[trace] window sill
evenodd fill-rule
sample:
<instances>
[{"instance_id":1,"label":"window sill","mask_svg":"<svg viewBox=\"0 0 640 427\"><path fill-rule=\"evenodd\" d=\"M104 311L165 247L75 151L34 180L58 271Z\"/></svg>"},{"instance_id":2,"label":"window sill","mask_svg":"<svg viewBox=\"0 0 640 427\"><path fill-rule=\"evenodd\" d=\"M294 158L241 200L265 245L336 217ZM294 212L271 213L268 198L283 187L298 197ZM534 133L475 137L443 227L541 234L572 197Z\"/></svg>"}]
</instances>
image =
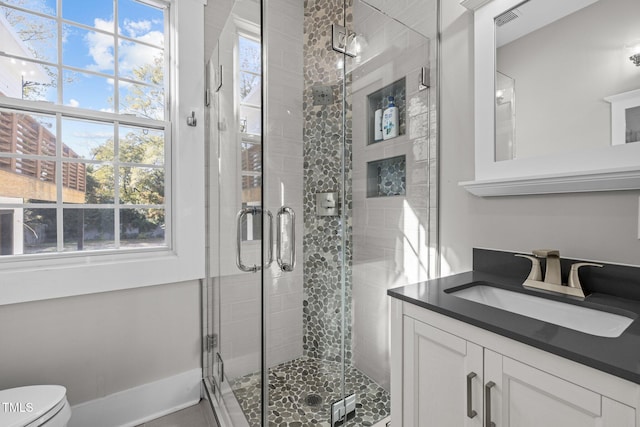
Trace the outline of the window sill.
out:
<instances>
[{"instance_id":1,"label":"window sill","mask_svg":"<svg viewBox=\"0 0 640 427\"><path fill-rule=\"evenodd\" d=\"M46 260L28 261L12 263L12 268L0 271L0 281L2 288L0 295L0 305L48 299L158 285L203 278L202 265L194 265L200 257L194 257L196 262L186 260L169 250L143 253L77 257L66 260ZM50 261L58 261L57 265Z\"/></svg>"}]
</instances>

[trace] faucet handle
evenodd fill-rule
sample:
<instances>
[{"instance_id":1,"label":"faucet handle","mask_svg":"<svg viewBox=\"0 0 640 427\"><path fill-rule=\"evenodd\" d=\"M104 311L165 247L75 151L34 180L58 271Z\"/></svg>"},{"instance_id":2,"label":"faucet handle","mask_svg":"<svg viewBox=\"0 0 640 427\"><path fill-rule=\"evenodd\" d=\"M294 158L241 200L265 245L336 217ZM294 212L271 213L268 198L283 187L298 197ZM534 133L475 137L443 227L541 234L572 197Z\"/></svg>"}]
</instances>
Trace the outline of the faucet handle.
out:
<instances>
[{"instance_id":1,"label":"faucet handle","mask_svg":"<svg viewBox=\"0 0 640 427\"><path fill-rule=\"evenodd\" d=\"M542 274L541 270L540 261L536 257L528 255L520 254L515 254L515 256L528 259L532 262L531 270L526 280L542 281Z\"/></svg>"},{"instance_id":2,"label":"faucet handle","mask_svg":"<svg viewBox=\"0 0 640 427\"><path fill-rule=\"evenodd\" d=\"M572 264L569 275L568 282L568 286L574 288L582 289L581 283L580 283L578 271L580 267L586 266L603 267L603 265L601 264L586 262L580 262Z\"/></svg>"},{"instance_id":3,"label":"faucet handle","mask_svg":"<svg viewBox=\"0 0 640 427\"><path fill-rule=\"evenodd\" d=\"M537 250L532 250L533 255L537 257L544 258L556 257L560 257L560 253L559 250L553 249L535 249Z\"/></svg>"}]
</instances>

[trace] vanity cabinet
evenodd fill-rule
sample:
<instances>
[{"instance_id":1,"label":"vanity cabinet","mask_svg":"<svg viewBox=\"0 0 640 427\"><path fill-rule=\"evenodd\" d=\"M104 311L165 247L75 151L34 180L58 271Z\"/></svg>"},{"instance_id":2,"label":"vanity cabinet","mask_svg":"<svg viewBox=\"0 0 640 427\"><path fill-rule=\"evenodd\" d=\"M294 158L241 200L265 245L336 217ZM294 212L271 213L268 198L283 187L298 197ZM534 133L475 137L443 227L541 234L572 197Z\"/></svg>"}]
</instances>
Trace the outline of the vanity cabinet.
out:
<instances>
[{"instance_id":1,"label":"vanity cabinet","mask_svg":"<svg viewBox=\"0 0 640 427\"><path fill-rule=\"evenodd\" d=\"M392 300L392 371L391 375L393 427L465 426L530 427L627 427L640 426L637 408L640 401L640 387L636 384L492 333L482 329L405 302Z\"/></svg>"},{"instance_id":2,"label":"vanity cabinet","mask_svg":"<svg viewBox=\"0 0 640 427\"><path fill-rule=\"evenodd\" d=\"M404 369L402 380L403 384L403 426L478 426L482 426L482 402L483 348L473 343L409 317L405 316L403 322L404 343L402 353ZM467 417L467 407L477 414L472 418ZM393 417L392 426L396 426L396 412L392 411ZM466 395L469 387L469 396Z\"/></svg>"}]
</instances>

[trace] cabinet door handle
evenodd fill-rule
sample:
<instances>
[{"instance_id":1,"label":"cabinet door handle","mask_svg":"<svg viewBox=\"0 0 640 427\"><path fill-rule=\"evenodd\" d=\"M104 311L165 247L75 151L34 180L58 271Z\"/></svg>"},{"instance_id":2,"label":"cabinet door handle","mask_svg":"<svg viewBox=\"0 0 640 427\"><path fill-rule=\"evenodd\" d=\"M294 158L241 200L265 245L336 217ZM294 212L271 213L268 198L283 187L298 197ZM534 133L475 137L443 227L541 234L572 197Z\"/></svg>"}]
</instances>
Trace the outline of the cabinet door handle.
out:
<instances>
[{"instance_id":1,"label":"cabinet door handle","mask_svg":"<svg viewBox=\"0 0 640 427\"><path fill-rule=\"evenodd\" d=\"M496 427L495 423L491 421L491 390L496 384L492 381L485 384L485 427Z\"/></svg>"},{"instance_id":2,"label":"cabinet door handle","mask_svg":"<svg viewBox=\"0 0 640 427\"><path fill-rule=\"evenodd\" d=\"M472 389L471 387L473 378L474 378L478 375L474 372L470 372L466 377L467 397L467 417L471 419L477 415L476 411L472 409Z\"/></svg>"}]
</instances>

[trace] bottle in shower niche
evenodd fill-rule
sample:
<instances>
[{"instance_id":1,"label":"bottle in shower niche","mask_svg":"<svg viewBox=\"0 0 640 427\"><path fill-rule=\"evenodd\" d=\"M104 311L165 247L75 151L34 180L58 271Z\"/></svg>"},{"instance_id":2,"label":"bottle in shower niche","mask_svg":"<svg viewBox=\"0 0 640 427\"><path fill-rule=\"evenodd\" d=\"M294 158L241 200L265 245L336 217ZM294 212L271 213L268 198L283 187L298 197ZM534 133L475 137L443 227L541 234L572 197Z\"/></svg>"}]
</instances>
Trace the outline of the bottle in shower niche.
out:
<instances>
[{"instance_id":1,"label":"bottle in shower niche","mask_svg":"<svg viewBox=\"0 0 640 427\"><path fill-rule=\"evenodd\" d=\"M382 121L383 117L382 100L378 105L378 107L374 113L374 141L377 142L383 140L383 136Z\"/></svg>"},{"instance_id":2,"label":"bottle in shower niche","mask_svg":"<svg viewBox=\"0 0 640 427\"><path fill-rule=\"evenodd\" d=\"M393 138L398 136L398 109L395 105L393 96L388 96L388 104L387 108L383 111L383 118L382 122L383 126L383 139L385 140Z\"/></svg>"}]
</instances>

